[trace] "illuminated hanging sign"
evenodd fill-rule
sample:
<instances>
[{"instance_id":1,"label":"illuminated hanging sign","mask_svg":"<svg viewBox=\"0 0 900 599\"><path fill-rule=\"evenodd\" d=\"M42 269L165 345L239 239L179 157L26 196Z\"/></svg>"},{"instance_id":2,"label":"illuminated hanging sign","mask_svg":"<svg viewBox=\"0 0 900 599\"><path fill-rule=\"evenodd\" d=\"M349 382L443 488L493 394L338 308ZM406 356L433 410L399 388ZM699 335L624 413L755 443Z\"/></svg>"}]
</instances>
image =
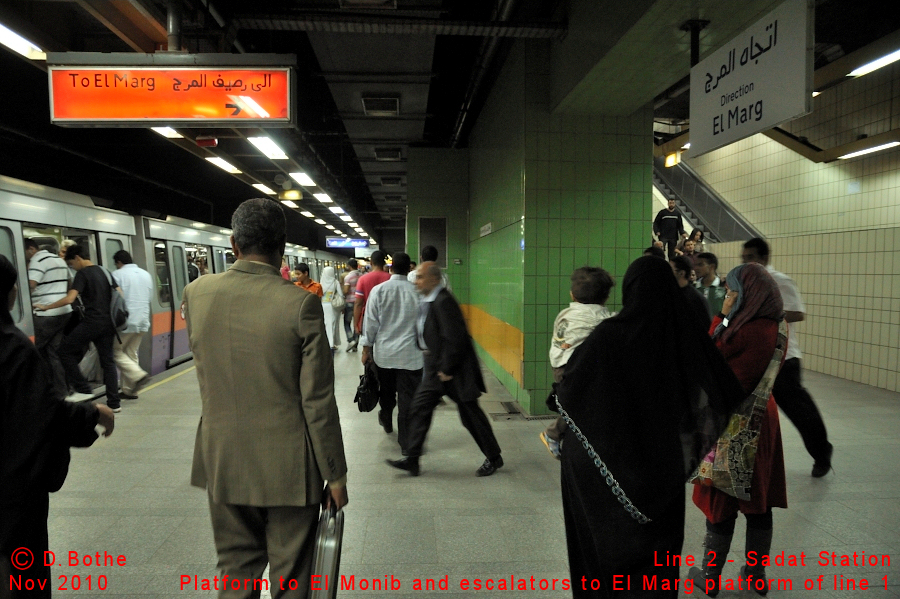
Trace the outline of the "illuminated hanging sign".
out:
<instances>
[{"instance_id":1,"label":"illuminated hanging sign","mask_svg":"<svg viewBox=\"0 0 900 599\"><path fill-rule=\"evenodd\" d=\"M229 55L187 55L172 57L157 55L126 55L132 60L120 65L111 64L119 55L101 54L96 58L89 54L66 54L48 54L51 122L61 125L113 126L137 126L144 127L170 125L185 127L285 127L293 125L293 86L291 66L248 66L227 64L233 62L250 63L245 54L240 61L231 60ZM183 66L157 63L187 63L186 57L198 64L205 59L218 64ZM94 58L80 64L71 62L80 57ZM256 62L264 63L264 57Z\"/></svg>"},{"instance_id":2,"label":"illuminated hanging sign","mask_svg":"<svg viewBox=\"0 0 900 599\"><path fill-rule=\"evenodd\" d=\"M331 248L365 248L369 247L369 241L366 239L360 239L337 237L326 237L326 247Z\"/></svg>"}]
</instances>

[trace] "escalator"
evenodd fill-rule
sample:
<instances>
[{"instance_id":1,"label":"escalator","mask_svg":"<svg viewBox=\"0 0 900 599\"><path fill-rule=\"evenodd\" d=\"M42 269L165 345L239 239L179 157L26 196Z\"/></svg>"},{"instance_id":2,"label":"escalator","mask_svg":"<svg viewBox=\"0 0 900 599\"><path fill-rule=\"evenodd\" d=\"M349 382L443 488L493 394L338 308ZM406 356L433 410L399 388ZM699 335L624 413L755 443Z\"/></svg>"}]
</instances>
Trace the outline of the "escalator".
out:
<instances>
[{"instance_id":1,"label":"escalator","mask_svg":"<svg viewBox=\"0 0 900 599\"><path fill-rule=\"evenodd\" d=\"M674 199L678 208L684 217L695 228L701 229L708 241L717 242L744 241L754 237L763 237L760 233L736 211L732 208L684 162L669 168L664 167L665 157L654 158L653 184L666 199Z\"/></svg>"}]
</instances>

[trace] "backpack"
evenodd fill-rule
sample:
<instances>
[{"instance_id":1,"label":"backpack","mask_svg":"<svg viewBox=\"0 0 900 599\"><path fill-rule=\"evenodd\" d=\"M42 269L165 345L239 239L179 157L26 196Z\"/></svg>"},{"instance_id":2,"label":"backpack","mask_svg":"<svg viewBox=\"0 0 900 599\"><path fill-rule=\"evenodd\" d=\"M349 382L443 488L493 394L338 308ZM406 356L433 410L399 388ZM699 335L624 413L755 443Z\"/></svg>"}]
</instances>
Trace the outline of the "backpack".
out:
<instances>
[{"instance_id":1,"label":"backpack","mask_svg":"<svg viewBox=\"0 0 900 599\"><path fill-rule=\"evenodd\" d=\"M124 296L116 290L116 286L110 272L104 268L110 287L111 300L110 303L110 316L115 329L122 332L126 327L129 314L125 301Z\"/></svg>"}]
</instances>

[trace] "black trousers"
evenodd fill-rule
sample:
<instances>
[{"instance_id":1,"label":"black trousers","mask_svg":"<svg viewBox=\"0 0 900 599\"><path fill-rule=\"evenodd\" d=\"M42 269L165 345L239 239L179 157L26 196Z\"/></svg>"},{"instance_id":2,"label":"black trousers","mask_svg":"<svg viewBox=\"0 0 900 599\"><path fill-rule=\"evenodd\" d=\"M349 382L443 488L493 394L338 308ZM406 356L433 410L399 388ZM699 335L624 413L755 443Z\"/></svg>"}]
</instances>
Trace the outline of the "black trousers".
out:
<instances>
[{"instance_id":1,"label":"black trousers","mask_svg":"<svg viewBox=\"0 0 900 599\"><path fill-rule=\"evenodd\" d=\"M358 339L359 334L355 330L352 325L352 321L354 308L355 303L346 303L343 312L343 320L345 333L349 344Z\"/></svg>"},{"instance_id":2,"label":"black trousers","mask_svg":"<svg viewBox=\"0 0 900 599\"><path fill-rule=\"evenodd\" d=\"M35 315L33 319L35 331L35 346L50 366L53 376L52 387L54 394L64 398L68 393L65 372L58 354L59 347L63 339L63 331L72 316L71 312L54 316L45 316Z\"/></svg>"},{"instance_id":3,"label":"black trousers","mask_svg":"<svg viewBox=\"0 0 900 599\"><path fill-rule=\"evenodd\" d=\"M113 355L113 342L115 338L115 333L110 320L85 319L71 332L65 336L59 348L59 356L68 379L72 384L76 391L84 393L91 393L91 387L79 368L79 363L83 357L89 344L93 342L96 346L106 388L107 404L114 409L120 406L120 400L118 390L118 377Z\"/></svg>"},{"instance_id":4,"label":"black trousers","mask_svg":"<svg viewBox=\"0 0 900 599\"><path fill-rule=\"evenodd\" d=\"M422 379L423 369L414 370L392 369L378 367L378 373L380 386L379 405L385 411L384 418L390 418L394 407L398 408L397 424L398 428L398 439L403 455L408 455L408 433L410 409L417 388Z\"/></svg>"},{"instance_id":5,"label":"black trousers","mask_svg":"<svg viewBox=\"0 0 900 599\"><path fill-rule=\"evenodd\" d=\"M44 552L48 550L48 516L49 496L48 492L33 492L28 495L22 503L5 507L3 517L6 521L0 529L2 544L0 548L0 575L3 575L2 585L6 589L0 592L0 596L15 598L43 599L51 597L51 586L59 586L59 580L52 580L50 566L45 566ZM10 576L15 578L16 586L11 585ZM11 594L4 594L7 589Z\"/></svg>"},{"instance_id":6,"label":"black trousers","mask_svg":"<svg viewBox=\"0 0 900 599\"><path fill-rule=\"evenodd\" d=\"M672 260L671 259L675 257L675 252L676 246L678 242L678 238L672 239L664 239L660 238L659 240L663 243L663 248L666 253L668 259Z\"/></svg>"},{"instance_id":7,"label":"black trousers","mask_svg":"<svg viewBox=\"0 0 900 599\"><path fill-rule=\"evenodd\" d=\"M797 358L792 358L785 361L775 381L772 392L777 405L791 421L798 430L803 440L806 450L817 461L828 462L831 446L828 441L826 428L819 411L811 396L801 383L801 360Z\"/></svg>"},{"instance_id":8,"label":"black trousers","mask_svg":"<svg viewBox=\"0 0 900 599\"><path fill-rule=\"evenodd\" d=\"M426 367L422 380L413 398L409 418L409 432L407 453L411 457L421 457L426 436L431 425L434 411L443 395L447 395L457 404L462 424L467 429L486 458L493 460L500 456L501 452L488 418L481 409L476 399L465 401L458 397L452 384L440 382L436 371L432 371Z\"/></svg>"}]
</instances>

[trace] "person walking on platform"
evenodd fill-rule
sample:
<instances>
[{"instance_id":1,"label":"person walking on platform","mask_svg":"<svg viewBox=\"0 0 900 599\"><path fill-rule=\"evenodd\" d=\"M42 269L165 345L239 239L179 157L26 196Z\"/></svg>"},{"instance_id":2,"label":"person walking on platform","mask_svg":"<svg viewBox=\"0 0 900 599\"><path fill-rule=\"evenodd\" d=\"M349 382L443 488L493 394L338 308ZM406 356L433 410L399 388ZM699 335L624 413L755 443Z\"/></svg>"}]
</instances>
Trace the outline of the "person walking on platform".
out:
<instances>
[{"instance_id":1,"label":"person walking on platform","mask_svg":"<svg viewBox=\"0 0 900 599\"><path fill-rule=\"evenodd\" d=\"M358 280L355 292L354 314L353 318L356 331L362 333L363 324L366 305L369 295L374 287L386 281L391 277L390 273L385 270L385 253L377 249L370 257L372 268L371 272L364 274Z\"/></svg>"},{"instance_id":2,"label":"person walking on platform","mask_svg":"<svg viewBox=\"0 0 900 599\"><path fill-rule=\"evenodd\" d=\"M297 279L293 284L321 298L324 294L322 286L311 278L308 264L304 263L299 263L294 271L297 275Z\"/></svg>"},{"instance_id":3,"label":"person walking on platform","mask_svg":"<svg viewBox=\"0 0 900 599\"><path fill-rule=\"evenodd\" d=\"M220 574L233 580L260 579L268 563L273 599L298 599L308 596L316 526L322 500L340 510L348 501L346 485L347 468L338 411L334 395L334 370L319 297L298 289L280 276L279 267L285 244L285 216L279 204L266 198L243 201L233 215L231 245L237 260L227 272L201 277L185 288L183 308L199 380L202 411L195 444L191 484L207 490ZM254 593L248 588L238 591L221 591L220 599L250 598Z\"/></svg>"},{"instance_id":4,"label":"person walking on platform","mask_svg":"<svg viewBox=\"0 0 900 599\"><path fill-rule=\"evenodd\" d=\"M424 350L424 371L410 408L407 456L399 460L387 460L388 464L416 476L420 473L419 461L434 412L443 395L447 395L457 404L462 423L475 440L486 459L476 472L476 476L490 476L504 465L500 449L489 421L479 406L478 397L486 390L479 362L460 307L453 295L442 286L441 269L433 262L425 262L418 267L417 286L422 298L416 323L418 346Z\"/></svg>"},{"instance_id":5,"label":"person walking on platform","mask_svg":"<svg viewBox=\"0 0 900 599\"><path fill-rule=\"evenodd\" d=\"M775 382L773 395L778 406L796 427L802 438L806 449L814 460L811 477L823 477L831 470L833 447L828 440L827 430L820 413L813 399L801 382L801 353L798 330L791 326L788 349L784 364ZM805 307L796 283L788 276L769 266L770 252L768 244L762 238L753 238L744 244L741 256L743 263L753 262L763 265L778 285L784 303L785 319L790 325L805 320Z\"/></svg>"},{"instance_id":6,"label":"person walking on platform","mask_svg":"<svg viewBox=\"0 0 900 599\"><path fill-rule=\"evenodd\" d=\"M656 257L642 257L631 263L622 280L622 312L601 322L573 354L557 392L560 411L570 428L571 441L561 447L561 483L569 566L574 598L612 597L628 576L635 584L646 576L656 582L658 591L637 591L633 595L675 597L680 577L678 564L658 557L680 555L684 537L685 503L684 483L715 442L744 395L737 379L704 330L699 327L666 262Z\"/></svg>"},{"instance_id":7,"label":"person walking on platform","mask_svg":"<svg viewBox=\"0 0 900 599\"><path fill-rule=\"evenodd\" d=\"M69 270L64 260L45 249L41 249L33 239L26 239L24 243L25 247L25 255L28 261L28 283L30 288L32 305L52 303L65 297L68 291L69 279ZM61 398L69 394L64 370L58 354L58 350L63 338L64 330L71 317L72 308L68 304L48 311L34 312L35 346L40 354L47 362L52 374L53 390Z\"/></svg>"},{"instance_id":8,"label":"person walking on platform","mask_svg":"<svg viewBox=\"0 0 900 599\"><path fill-rule=\"evenodd\" d=\"M698 473L707 473L694 482L693 503L706 515L702 568L691 568L689 575L710 598L718 595L738 512L743 513L747 521L745 548L746 566L741 570L742 588L755 590L760 595L766 595L765 572L761 557L770 555L773 528L772 507L788 508L782 444L777 407L770 393L786 347L783 303L776 283L760 264L743 264L731 270L727 277L728 293L721 309L711 324L710 334L740 382L747 399L740 412L741 420L733 419L726 434L717 443L715 456L707 456Z\"/></svg>"},{"instance_id":9,"label":"person walking on platform","mask_svg":"<svg viewBox=\"0 0 900 599\"><path fill-rule=\"evenodd\" d=\"M398 407L398 441L403 455L407 455L409 411L415 391L422 378L423 359L421 350L417 347L416 318L418 311L419 299L415 287L408 282L409 256L403 252L394 256L391 278L373 289L369 297L363 329L362 342L363 347L362 360L363 365L373 359L377 367L380 390L378 421L387 433L393 432L392 415L394 406Z\"/></svg>"},{"instance_id":10,"label":"person walking on platform","mask_svg":"<svg viewBox=\"0 0 900 599\"><path fill-rule=\"evenodd\" d=\"M128 312L126 328L121 332L114 345L114 359L121 373L122 392L120 397L130 400L137 399L139 391L149 384L151 377L139 364L138 353L144 334L150 330L151 299L153 291L153 282L150 273L134 264L132 257L126 250L119 250L114 254L113 259L117 269L113 276L123 294Z\"/></svg>"},{"instance_id":11,"label":"person walking on platform","mask_svg":"<svg viewBox=\"0 0 900 599\"><path fill-rule=\"evenodd\" d=\"M113 433L115 416L107 406L66 401L57 393L51 372L36 347L14 323L11 313L18 294L16 267L4 256L0 254L0 580L0 597L15 599L43 599L51 597L51 587L55 581L44 557L48 549L48 525L49 493L59 491L67 476L70 458L69 447L89 447L98 437L95 427L99 424L107 437ZM14 578L19 589L11 584Z\"/></svg>"},{"instance_id":12,"label":"person walking on platform","mask_svg":"<svg viewBox=\"0 0 900 599\"><path fill-rule=\"evenodd\" d=\"M65 262L77 272L71 288L63 298L49 304L34 305L35 311L46 312L62 306L71 305L80 297L84 308L83 319L60 343L59 354L68 381L74 386L76 393L71 399L91 399L93 391L80 369L79 364L91 342L96 346L106 389L107 405L115 412L121 412L117 372L113 355L113 345L116 333L111 316L111 294L120 292L119 288L114 286L110 273L90 260L87 249L77 244L67 248Z\"/></svg>"},{"instance_id":13,"label":"person walking on platform","mask_svg":"<svg viewBox=\"0 0 900 599\"><path fill-rule=\"evenodd\" d=\"M325 322L326 331L329 343L333 353L337 351L338 346L340 343L340 326L343 307L336 309L332 302L337 297L343 297L341 286L336 276L334 267L328 266L323 269L320 284L323 293L321 299Z\"/></svg>"},{"instance_id":14,"label":"person walking on platform","mask_svg":"<svg viewBox=\"0 0 900 599\"><path fill-rule=\"evenodd\" d=\"M675 255L676 244L680 237L687 238L687 234L684 229L682 217L675 205L675 200L669 199L667 208L660 210L656 216L653 223L653 233L663 245L669 259L672 259Z\"/></svg>"},{"instance_id":15,"label":"person walking on platform","mask_svg":"<svg viewBox=\"0 0 900 599\"><path fill-rule=\"evenodd\" d=\"M350 259L347 264L345 273L342 279L342 288L345 298L345 306L343 312L344 329L348 343L346 350L347 352L356 351L359 341L359 335L356 331L353 325L353 319L356 297L355 293L358 280L362 274L358 267L358 263L356 259Z\"/></svg>"}]
</instances>

